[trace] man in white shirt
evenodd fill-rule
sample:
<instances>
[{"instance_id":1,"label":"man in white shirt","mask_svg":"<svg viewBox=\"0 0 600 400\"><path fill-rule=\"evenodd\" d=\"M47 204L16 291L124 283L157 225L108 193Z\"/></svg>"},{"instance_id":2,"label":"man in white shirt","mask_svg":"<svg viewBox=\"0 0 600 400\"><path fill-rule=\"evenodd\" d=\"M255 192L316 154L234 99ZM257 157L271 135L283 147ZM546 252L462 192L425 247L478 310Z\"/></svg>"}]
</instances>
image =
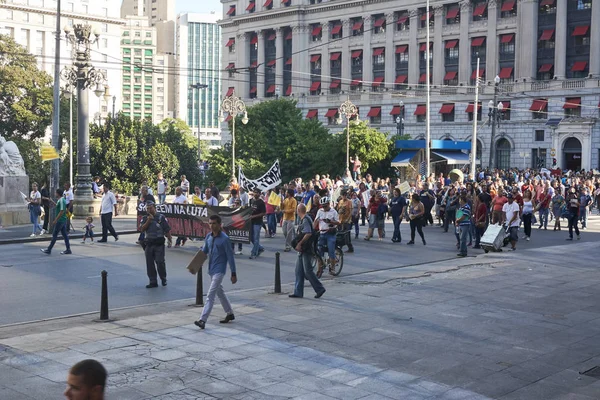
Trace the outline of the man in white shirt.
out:
<instances>
[{"instance_id":1,"label":"man in white shirt","mask_svg":"<svg viewBox=\"0 0 600 400\"><path fill-rule=\"evenodd\" d=\"M67 225L66 223L67 232L70 232L72 226L70 214L72 214L73 208L73 202L74 196L72 188L70 183L68 182L64 184L64 190L63 195L65 199L67 210L70 213L67 217Z\"/></svg>"},{"instance_id":2,"label":"man in white shirt","mask_svg":"<svg viewBox=\"0 0 600 400\"><path fill-rule=\"evenodd\" d=\"M173 201L174 204L188 204L187 196L183 194L183 191L181 187L176 187L175 192L175 198ZM185 244L187 240L187 238L183 236L178 236L176 242L175 247L177 248L181 246L183 247Z\"/></svg>"},{"instance_id":3,"label":"man in white shirt","mask_svg":"<svg viewBox=\"0 0 600 400\"><path fill-rule=\"evenodd\" d=\"M110 185L107 181L103 186L104 194L102 198L100 213L102 228L102 239L97 242L100 243L107 243L107 235L109 231L117 242L119 238L114 229L112 223L113 209L116 215L117 202L114 194L110 190Z\"/></svg>"},{"instance_id":4,"label":"man in white shirt","mask_svg":"<svg viewBox=\"0 0 600 400\"><path fill-rule=\"evenodd\" d=\"M189 192L189 190L190 184L185 175L181 175L181 188L183 195L187 196Z\"/></svg>"},{"instance_id":5,"label":"man in white shirt","mask_svg":"<svg viewBox=\"0 0 600 400\"><path fill-rule=\"evenodd\" d=\"M239 188L239 193L240 205L243 206L248 206L249 204L249 196L245 189L241 185Z\"/></svg>"},{"instance_id":6,"label":"man in white shirt","mask_svg":"<svg viewBox=\"0 0 600 400\"><path fill-rule=\"evenodd\" d=\"M164 178L162 173L161 171L158 175L157 186L157 192L159 204L163 204L165 201L168 188L168 182Z\"/></svg>"},{"instance_id":7,"label":"man in white shirt","mask_svg":"<svg viewBox=\"0 0 600 400\"><path fill-rule=\"evenodd\" d=\"M512 193L508 193L506 197L508 201L503 206L504 221L508 232L510 236L511 246L512 251L516 250L516 244L518 240L518 228L520 224L520 208L519 204L515 202Z\"/></svg>"},{"instance_id":8,"label":"man in white shirt","mask_svg":"<svg viewBox=\"0 0 600 400\"><path fill-rule=\"evenodd\" d=\"M329 270L331 275L335 270L335 251L337 231L337 227L340 223L337 211L331 207L330 198L325 196L320 199L320 203L322 207L318 211L314 223L314 228L319 230L320 234L318 242L318 248L321 258L324 256L324 247L327 246L329 258ZM319 261L317 276L318 277L322 276L323 266Z\"/></svg>"},{"instance_id":9,"label":"man in white shirt","mask_svg":"<svg viewBox=\"0 0 600 400\"><path fill-rule=\"evenodd\" d=\"M207 206L218 206L219 204L217 198L212 195L212 192L210 188L207 188L205 191L205 201Z\"/></svg>"}]
</instances>

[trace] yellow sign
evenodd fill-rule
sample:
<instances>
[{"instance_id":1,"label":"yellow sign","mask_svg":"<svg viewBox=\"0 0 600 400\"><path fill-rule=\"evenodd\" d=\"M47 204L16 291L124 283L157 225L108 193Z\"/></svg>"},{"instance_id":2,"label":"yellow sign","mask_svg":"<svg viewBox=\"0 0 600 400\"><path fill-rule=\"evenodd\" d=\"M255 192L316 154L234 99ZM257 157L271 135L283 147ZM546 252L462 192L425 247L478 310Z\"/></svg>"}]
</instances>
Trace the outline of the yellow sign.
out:
<instances>
[{"instance_id":1,"label":"yellow sign","mask_svg":"<svg viewBox=\"0 0 600 400\"><path fill-rule=\"evenodd\" d=\"M272 205L276 207L280 207L281 203L281 197L274 192L272 190L268 200L268 204Z\"/></svg>"},{"instance_id":2,"label":"yellow sign","mask_svg":"<svg viewBox=\"0 0 600 400\"><path fill-rule=\"evenodd\" d=\"M59 154L58 153L54 147L49 145L43 145L41 149L41 157L43 162L51 160L57 159L59 158Z\"/></svg>"}]
</instances>

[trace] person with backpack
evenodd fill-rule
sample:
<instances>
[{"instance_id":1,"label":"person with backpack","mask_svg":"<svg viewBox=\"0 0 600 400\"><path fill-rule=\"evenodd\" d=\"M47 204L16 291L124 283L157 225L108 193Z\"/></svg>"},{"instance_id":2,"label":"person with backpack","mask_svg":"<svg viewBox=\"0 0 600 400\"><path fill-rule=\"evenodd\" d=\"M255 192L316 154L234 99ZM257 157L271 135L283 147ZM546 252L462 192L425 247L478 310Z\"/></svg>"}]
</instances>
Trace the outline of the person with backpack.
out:
<instances>
[{"instance_id":1,"label":"person with backpack","mask_svg":"<svg viewBox=\"0 0 600 400\"><path fill-rule=\"evenodd\" d=\"M295 270L295 278L294 293L289 295L290 298L302 298L304 295L304 282L306 278L309 281L316 293L314 297L319 298L324 294L326 290L316 275L312 267L314 234L313 223L311 217L307 214L305 205L300 203L297 208L297 214L300 220L296 236L292 242L292 245L298 253Z\"/></svg>"}]
</instances>

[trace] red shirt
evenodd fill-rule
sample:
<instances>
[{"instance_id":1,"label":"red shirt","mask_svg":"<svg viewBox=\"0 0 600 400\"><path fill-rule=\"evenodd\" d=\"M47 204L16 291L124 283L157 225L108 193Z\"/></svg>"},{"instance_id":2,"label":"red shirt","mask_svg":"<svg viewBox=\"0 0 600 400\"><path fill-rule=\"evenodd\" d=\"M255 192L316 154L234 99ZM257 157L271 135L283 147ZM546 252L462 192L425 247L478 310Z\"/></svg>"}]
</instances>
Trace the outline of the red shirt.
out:
<instances>
[{"instance_id":1,"label":"red shirt","mask_svg":"<svg viewBox=\"0 0 600 400\"><path fill-rule=\"evenodd\" d=\"M508 199L504 196L497 196L495 199L494 203L493 201L493 211L502 211L503 207L504 204L507 203Z\"/></svg>"},{"instance_id":2,"label":"red shirt","mask_svg":"<svg viewBox=\"0 0 600 400\"><path fill-rule=\"evenodd\" d=\"M481 202L477 207L475 213L475 222L484 222L487 215L487 207L485 203Z\"/></svg>"}]
</instances>

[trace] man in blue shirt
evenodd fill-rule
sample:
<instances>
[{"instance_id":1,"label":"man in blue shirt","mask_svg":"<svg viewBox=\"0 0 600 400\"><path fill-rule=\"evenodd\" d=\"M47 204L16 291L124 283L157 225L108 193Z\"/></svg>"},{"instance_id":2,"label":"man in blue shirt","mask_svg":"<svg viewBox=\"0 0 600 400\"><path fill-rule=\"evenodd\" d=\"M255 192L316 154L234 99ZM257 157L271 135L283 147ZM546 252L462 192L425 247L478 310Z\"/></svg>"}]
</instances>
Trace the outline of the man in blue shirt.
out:
<instances>
[{"instance_id":1,"label":"man in blue shirt","mask_svg":"<svg viewBox=\"0 0 600 400\"><path fill-rule=\"evenodd\" d=\"M467 257L467 238L470 230L471 222L471 209L468 203L467 197L463 193L459 199L460 208L456 215L458 217L456 220L456 225L459 229L459 239L460 237L459 246L460 251L457 255L460 257Z\"/></svg>"},{"instance_id":2,"label":"man in blue shirt","mask_svg":"<svg viewBox=\"0 0 600 400\"><path fill-rule=\"evenodd\" d=\"M211 277L211 284L207 294L207 299L202 312L200 319L193 323L201 329L205 329L205 324L214 306L215 295L218 296L225 312L227 316L219 323L227 323L235 319L231 305L224 291L222 284L223 279L226 273L228 263L231 270L231 281L234 285L237 281L235 260L230 239L222 230L221 219L219 215L215 214L210 216L209 223L212 233L207 236L202 251L209 256L209 270L208 272Z\"/></svg>"}]
</instances>

